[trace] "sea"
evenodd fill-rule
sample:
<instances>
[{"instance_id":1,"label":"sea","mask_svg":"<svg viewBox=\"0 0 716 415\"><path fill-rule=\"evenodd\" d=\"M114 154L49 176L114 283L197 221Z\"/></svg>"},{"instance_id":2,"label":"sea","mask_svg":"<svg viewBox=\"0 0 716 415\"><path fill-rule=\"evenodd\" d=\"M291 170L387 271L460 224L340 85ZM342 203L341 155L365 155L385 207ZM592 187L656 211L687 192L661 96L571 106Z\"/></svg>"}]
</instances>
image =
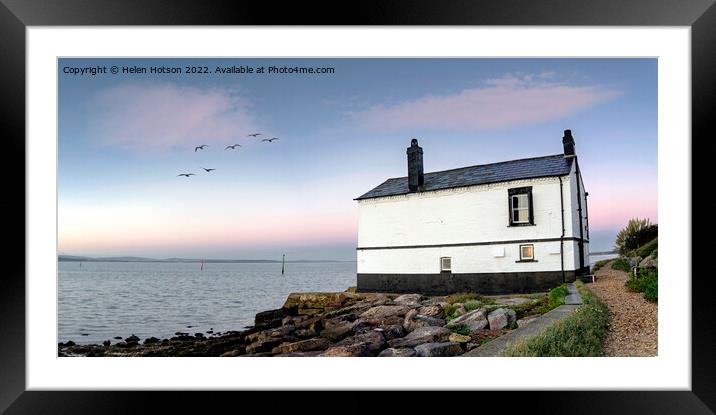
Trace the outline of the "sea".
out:
<instances>
[{"instance_id":1,"label":"sea","mask_svg":"<svg viewBox=\"0 0 716 415\"><path fill-rule=\"evenodd\" d=\"M254 316L260 312L281 307L291 292L342 291L356 284L356 262L287 263L282 276L280 263L205 263L202 270L200 263L126 262L59 262L58 295L58 342L73 341L78 344L94 344L109 340L117 343L116 336L124 338L134 334L143 339L153 336L161 339L173 337L177 332L194 333L239 331L254 324ZM589 256L591 266L598 260L613 258L615 254Z\"/></svg>"},{"instance_id":2,"label":"sea","mask_svg":"<svg viewBox=\"0 0 716 415\"><path fill-rule=\"evenodd\" d=\"M78 344L94 344L109 340L116 343L115 336L125 338L133 334L143 339L153 336L161 339L173 337L176 332L195 333L239 331L254 324L254 316L259 312L281 307L291 292L342 291L356 284L356 262L285 263L285 274L281 274L281 263L205 263L202 271L200 263L124 262L59 262L58 295L58 342L73 341Z\"/></svg>"}]
</instances>

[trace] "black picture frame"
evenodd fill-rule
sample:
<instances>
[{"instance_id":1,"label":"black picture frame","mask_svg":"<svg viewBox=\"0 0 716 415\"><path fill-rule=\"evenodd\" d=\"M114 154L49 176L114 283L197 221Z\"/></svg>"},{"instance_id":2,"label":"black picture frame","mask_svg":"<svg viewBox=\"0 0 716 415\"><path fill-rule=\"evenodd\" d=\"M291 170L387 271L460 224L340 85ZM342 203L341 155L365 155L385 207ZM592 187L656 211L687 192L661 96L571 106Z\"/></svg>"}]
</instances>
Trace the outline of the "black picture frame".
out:
<instances>
[{"instance_id":1,"label":"black picture frame","mask_svg":"<svg viewBox=\"0 0 716 415\"><path fill-rule=\"evenodd\" d=\"M244 392L219 393L197 392L85 392L25 391L25 208L25 182L18 179L25 171L25 112L26 26L125 25L499 25L630 26L689 26L692 34L692 147L699 146L700 152L692 151L692 190L708 186L710 152L702 149L711 140L710 119L715 119L716 91L713 78L716 73L716 7L711 0L688 1L678 0L569 0L526 1L510 0L472 1L423 1L371 0L351 3L322 1L302 2L197 1L23 0L0 0L0 128L6 160L5 201L6 256L9 270L3 274L0 292L0 411L9 414L42 413L118 413L180 410L184 412L220 410L228 402L234 409L249 401L267 406L270 412L311 410L328 398L341 402L343 406L331 408L343 413L373 411L377 403L354 392L342 392L318 397L315 392L304 392L284 399L274 399L272 391L249 395ZM432 403L447 405L446 410L481 408L471 402L499 402L502 411L531 413L632 414L708 414L716 411L716 333L713 276L697 272L716 245L712 240L697 245L697 235L713 235L714 221L706 221L693 229L692 257L701 261L692 261L692 388L687 391L470 392L470 396L447 400L389 394L379 410L424 410ZM713 199L704 205L713 212L716 207Z\"/></svg>"}]
</instances>

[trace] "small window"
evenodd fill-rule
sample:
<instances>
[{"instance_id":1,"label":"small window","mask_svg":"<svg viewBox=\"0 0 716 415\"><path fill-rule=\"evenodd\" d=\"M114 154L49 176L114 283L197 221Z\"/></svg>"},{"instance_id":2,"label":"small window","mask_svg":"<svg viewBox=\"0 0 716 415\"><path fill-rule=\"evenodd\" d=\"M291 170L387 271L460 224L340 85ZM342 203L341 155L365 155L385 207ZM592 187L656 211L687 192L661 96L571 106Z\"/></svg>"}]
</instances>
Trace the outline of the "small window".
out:
<instances>
[{"instance_id":1,"label":"small window","mask_svg":"<svg viewBox=\"0 0 716 415\"><path fill-rule=\"evenodd\" d=\"M441 257L440 260L441 272L447 272L451 271L451 257Z\"/></svg>"},{"instance_id":2,"label":"small window","mask_svg":"<svg viewBox=\"0 0 716 415\"><path fill-rule=\"evenodd\" d=\"M532 199L532 187L522 187L520 188L516 188L508 189L509 225L511 226L534 225Z\"/></svg>"},{"instance_id":3,"label":"small window","mask_svg":"<svg viewBox=\"0 0 716 415\"><path fill-rule=\"evenodd\" d=\"M523 261L530 261L534 260L534 245L530 244L526 244L528 245L521 245L519 246L520 250L520 260Z\"/></svg>"}]
</instances>

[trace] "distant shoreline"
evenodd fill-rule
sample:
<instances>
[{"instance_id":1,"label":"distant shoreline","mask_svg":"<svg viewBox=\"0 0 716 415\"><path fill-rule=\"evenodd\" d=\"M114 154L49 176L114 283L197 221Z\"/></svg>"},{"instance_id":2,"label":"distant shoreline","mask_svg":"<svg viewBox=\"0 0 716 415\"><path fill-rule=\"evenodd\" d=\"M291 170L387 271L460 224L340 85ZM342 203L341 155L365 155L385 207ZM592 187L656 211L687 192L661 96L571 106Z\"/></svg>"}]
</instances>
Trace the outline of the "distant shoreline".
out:
<instances>
[{"instance_id":1,"label":"distant shoreline","mask_svg":"<svg viewBox=\"0 0 716 415\"><path fill-rule=\"evenodd\" d=\"M136 262L159 263L250 263L281 263L281 260L255 259L202 259L170 258L162 259L138 257L89 257L65 255L58 255L58 262ZM357 261L339 260L286 260L285 263L350 263Z\"/></svg>"}]
</instances>

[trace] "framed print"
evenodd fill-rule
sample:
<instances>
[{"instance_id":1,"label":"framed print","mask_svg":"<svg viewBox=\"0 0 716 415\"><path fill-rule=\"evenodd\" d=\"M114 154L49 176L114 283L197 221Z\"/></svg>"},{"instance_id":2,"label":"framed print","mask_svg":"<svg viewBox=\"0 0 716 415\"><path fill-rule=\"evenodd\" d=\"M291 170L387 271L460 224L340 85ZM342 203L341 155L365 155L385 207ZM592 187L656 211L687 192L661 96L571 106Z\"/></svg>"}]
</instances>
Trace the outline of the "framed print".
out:
<instances>
[{"instance_id":1,"label":"framed print","mask_svg":"<svg viewBox=\"0 0 716 415\"><path fill-rule=\"evenodd\" d=\"M711 281L699 267L712 245L691 239L714 228L710 221L692 222L714 207L706 182L709 151L702 145L708 121L713 117L716 9L711 2L649 4L642 1L562 4L458 3L447 4L380 2L344 13L317 6L272 9L254 4L200 4L159 2L138 6L112 2L45 4L2 0L2 116L10 161L23 160L8 169L9 195L23 195L23 203L9 203L12 233L1 305L0 408L8 413L125 411L150 402L200 410L220 407L219 399L252 399L243 391L336 391L333 397L363 412L371 408L361 391L462 390L468 399L511 401L521 410L537 407L592 413L714 412L715 402ZM296 398L271 400L273 410L296 410ZM421 408L407 396L394 409ZM192 390L232 391L228 394L184 394Z\"/></svg>"}]
</instances>

